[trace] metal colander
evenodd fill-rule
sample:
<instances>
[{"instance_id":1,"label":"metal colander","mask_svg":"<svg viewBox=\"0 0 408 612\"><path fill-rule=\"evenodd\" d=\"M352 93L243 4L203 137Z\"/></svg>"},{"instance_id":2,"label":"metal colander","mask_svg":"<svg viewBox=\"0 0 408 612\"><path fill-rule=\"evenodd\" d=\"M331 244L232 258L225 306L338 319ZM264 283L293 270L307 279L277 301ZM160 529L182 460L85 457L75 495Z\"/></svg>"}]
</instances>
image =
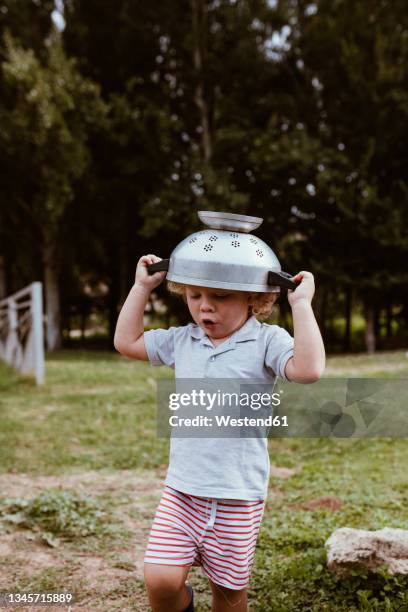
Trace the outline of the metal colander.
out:
<instances>
[{"instance_id":1,"label":"metal colander","mask_svg":"<svg viewBox=\"0 0 408 612\"><path fill-rule=\"evenodd\" d=\"M288 279L292 276L281 271L280 263L272 249L262 240L248 232L260 226L263 220L262 218L230 213L222 213L210 211L198 211L198 217L209 228L194 233L177 245L168 259L162 260L148 267L149 273L167 269L167 280L190 285L246 291L280 293L280 287L296 288L296 284Z\"/></svg>"}]
</instances>

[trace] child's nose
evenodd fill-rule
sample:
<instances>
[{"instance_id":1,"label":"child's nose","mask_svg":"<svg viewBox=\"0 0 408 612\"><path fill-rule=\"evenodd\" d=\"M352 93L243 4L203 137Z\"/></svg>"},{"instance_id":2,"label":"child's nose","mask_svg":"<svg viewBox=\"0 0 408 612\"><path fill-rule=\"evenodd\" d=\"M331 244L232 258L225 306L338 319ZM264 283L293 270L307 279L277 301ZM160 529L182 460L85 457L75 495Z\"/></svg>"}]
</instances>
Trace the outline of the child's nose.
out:
<instances>
[{"instance_id":1,"label":"child's nose","mask_svg":"<svg viewBox=\"0 0 408 612\"><path fill-rule=\"evenodd\" d=\"M201 301L200 308L201 310L205 311L209 310L213 310L213 305L210 299L203 297Z\"/></svg>"}]
</instances>

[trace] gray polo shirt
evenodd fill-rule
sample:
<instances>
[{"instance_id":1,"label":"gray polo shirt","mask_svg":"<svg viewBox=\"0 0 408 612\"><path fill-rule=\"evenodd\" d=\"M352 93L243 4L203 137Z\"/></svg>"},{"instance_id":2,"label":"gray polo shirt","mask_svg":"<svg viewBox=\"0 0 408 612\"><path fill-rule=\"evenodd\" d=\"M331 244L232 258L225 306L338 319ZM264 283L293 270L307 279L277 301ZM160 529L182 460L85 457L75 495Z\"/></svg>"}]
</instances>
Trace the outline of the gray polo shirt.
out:
<instances>
[{"instance_id":1,"label":"gray polo shirt","mask_svg":"<svg viewBox=\"0 0 408 612\"><path fill-rule=\"evenodd\" d=\"M289 358L293 356L294 340L287 331L276 325L260 323L253 314L241 328L227 340L215 347L205 333L198 325L191 323L185 326L151 330L144 333L145 348L152 366L166 365L174 369L176 379L231 379L244 381L248 379L269 383L272 391L278 376L286 380L284 369ZM270 465L266 437L220 438L175 437L171 435L170 458L165 484L183 492L205 497L253 500L265 499L267 495Z\"/></svg>"}]
</instances>

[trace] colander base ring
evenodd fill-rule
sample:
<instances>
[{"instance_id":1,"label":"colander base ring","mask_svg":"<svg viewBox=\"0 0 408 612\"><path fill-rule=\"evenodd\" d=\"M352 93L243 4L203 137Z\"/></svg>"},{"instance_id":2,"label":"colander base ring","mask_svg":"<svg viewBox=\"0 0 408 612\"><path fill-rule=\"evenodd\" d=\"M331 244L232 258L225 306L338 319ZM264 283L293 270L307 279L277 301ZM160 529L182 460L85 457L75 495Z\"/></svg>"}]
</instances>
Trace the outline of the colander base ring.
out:
<instances>
[{"instance_id":1,"label":"colander base ring","mask_svg":"<svg viewBox=\"0 0 408 612\"><path fill-rule=\"evenodd\" d=\"M216 281L208 279L203 279L193 278L171 274L167 273L166 280L183 284L197 286L220 289L227 289L239 291L270 293L280 293L280 286L239 283L230 283L226 281Z\"/></svg>"}]
</instances>

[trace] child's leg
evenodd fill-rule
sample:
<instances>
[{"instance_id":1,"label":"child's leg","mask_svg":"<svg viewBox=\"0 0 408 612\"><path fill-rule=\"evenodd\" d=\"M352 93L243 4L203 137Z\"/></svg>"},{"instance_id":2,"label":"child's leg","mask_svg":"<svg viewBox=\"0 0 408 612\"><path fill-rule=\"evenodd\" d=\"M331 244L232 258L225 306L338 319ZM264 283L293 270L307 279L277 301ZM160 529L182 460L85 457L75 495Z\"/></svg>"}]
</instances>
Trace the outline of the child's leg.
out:
<instances>
[{"instance_id":1,"label":"child's leg","mask_svg":"<svg viewBox=\"0 0 408 612\"><path fill-rule=\"evenodd\" d=\"M247 612L247 590L246 588L239 590L233 590L219 585L210 580L213 595L212 606L212 612Z\"/></svg>"},{"instance_id":2,"label":"child's leg","mask_svg":"<svg viewBox=\"0 0 408 612\"><path fill-rule=\"evenodd\" d=\"M190 567L188 566L162 565L163 564L144 563L144 576L151 606L153 612L169 612L169 610L176 612L180 612L187 609L191 600L191 596L185 584Z\"/></svg>"},{"instance_id":3,"label":"child's leg","mask_svg":"<svg viewBox=\"0 0 408 612\"><path fill-rule=\"evenodd\" d=\"M261 500L256 501L240 500L219 500L213 499L212 503L210 520L207 524L207 531L201 545L202 566L204 574L209 578L213 594L213 603L212 612L246 612L248 608L247 588L250 578L255 552L256 542L263 514L265 502Z\"/></svg>"}]
</instances>

